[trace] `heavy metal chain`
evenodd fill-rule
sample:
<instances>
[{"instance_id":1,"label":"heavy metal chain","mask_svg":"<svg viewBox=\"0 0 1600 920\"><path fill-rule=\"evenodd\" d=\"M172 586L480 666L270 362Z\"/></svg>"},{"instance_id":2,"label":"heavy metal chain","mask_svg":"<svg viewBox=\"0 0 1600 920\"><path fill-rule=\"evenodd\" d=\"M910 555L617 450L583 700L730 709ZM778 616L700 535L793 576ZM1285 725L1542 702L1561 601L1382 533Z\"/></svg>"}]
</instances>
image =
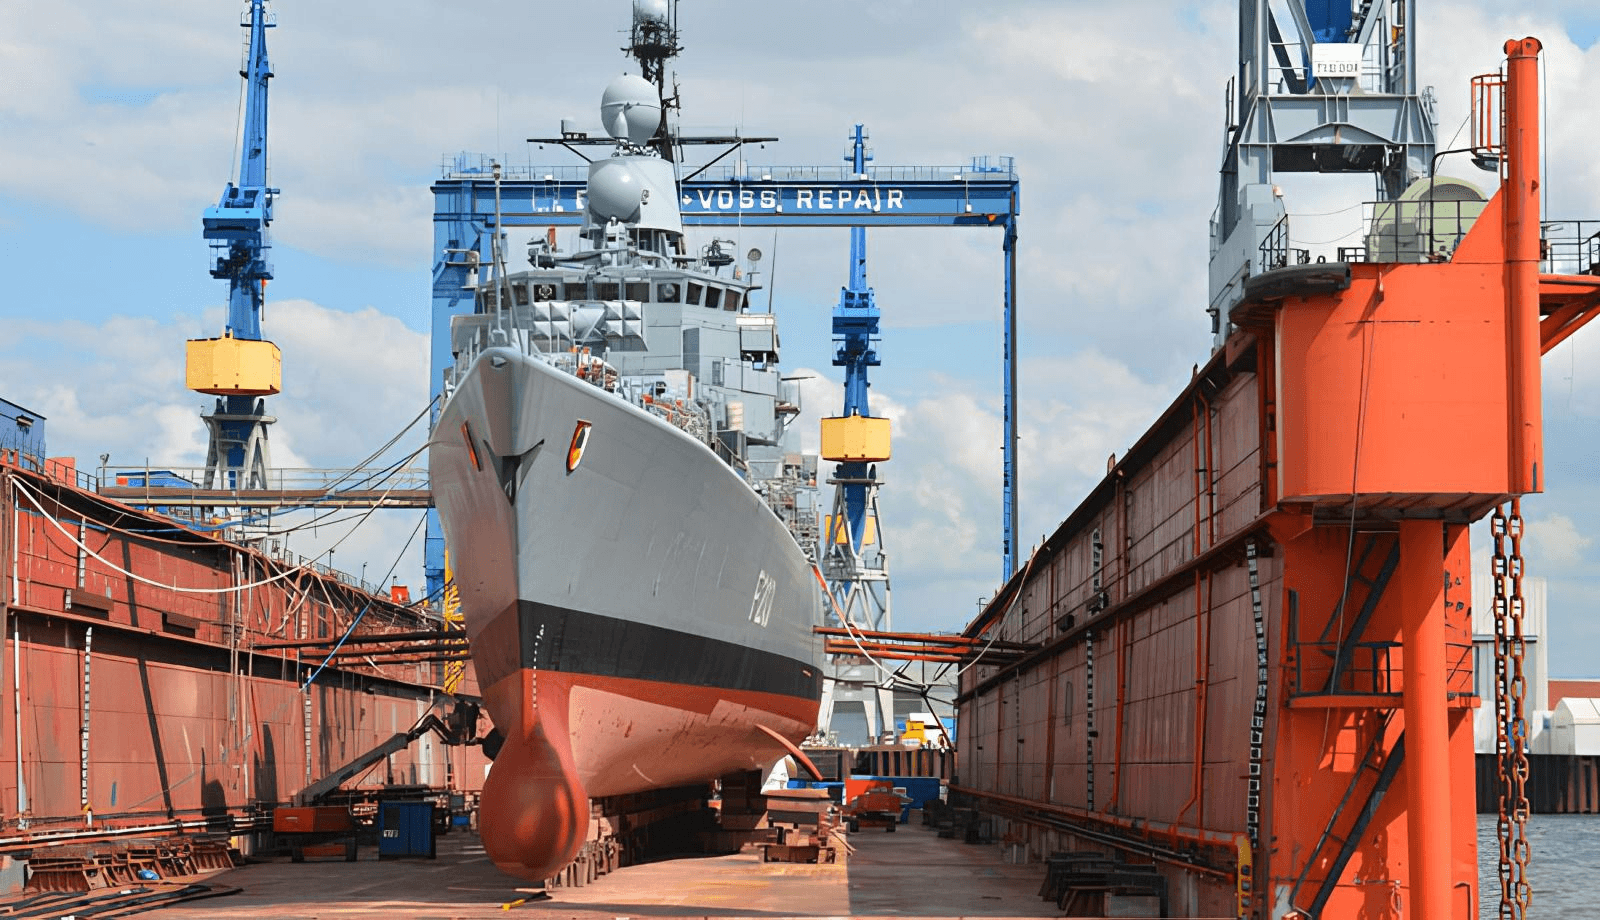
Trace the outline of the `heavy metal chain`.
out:
<instances>
[{"instance_id":1,"label":"heavy metal chain","mask_svg":"<svg viewBox=\"0 0 1600 920\"><path fill-rule=\"evenodd\" d=\"M1501 892L1498 916L1503 920L1524 920L1532 892L1525 876L1530 853L1525 827L1529 810L1526 788L1529 771L1526 749L1527 742L1524 611L1522 587L1523 565L1521 542L1523 525L1518 498L1511 501L1509 516L1502 505L1490 516L1493 543L1492 574L1494 587L1496 752L1500 795L1497 822L1499 850L1498 869Z\"/></svg>"}]
</instances>

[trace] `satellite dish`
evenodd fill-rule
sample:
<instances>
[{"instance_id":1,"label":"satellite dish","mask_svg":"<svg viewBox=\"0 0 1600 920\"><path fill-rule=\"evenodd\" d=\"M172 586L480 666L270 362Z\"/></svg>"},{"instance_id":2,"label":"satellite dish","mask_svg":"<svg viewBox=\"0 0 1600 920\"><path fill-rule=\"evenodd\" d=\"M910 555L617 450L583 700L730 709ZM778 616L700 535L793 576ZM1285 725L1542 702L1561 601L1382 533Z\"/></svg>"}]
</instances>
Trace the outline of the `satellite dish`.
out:
<instances>
[{"instance_id":1,"label":"satellite dish","mask_svg":"<svg viewBox=\"0 0 1600 920\"><path fill-rule=\"evenodd\" d=\"M636 22L644 21L666 23L669 17L669 5L667 0L634 0L633 6L634 18Z\"/></svg>"},{"instance_id":2,"label":"satellite dish","mask_svg":"<svg viewBox=\"0 0 1600 920\"><path fill-rule=\"evenodd\" d=\"M753 263L759 262L764 254L757 248L751 248L747 254L747 260Z\"/></svg>"},{"instance_id":3,"label":"satellite dish","mask_svg":"<svg viewBox=\"0 0 1600 920\"><path fill-rule=\"evenodd\" d=\"M601 104L601 120L609 135L617 140L641 146L652 137L661 123L662 108L657 88L640 77L625 73L612 81L604 91Z\"/></svg>"}]
</instances>

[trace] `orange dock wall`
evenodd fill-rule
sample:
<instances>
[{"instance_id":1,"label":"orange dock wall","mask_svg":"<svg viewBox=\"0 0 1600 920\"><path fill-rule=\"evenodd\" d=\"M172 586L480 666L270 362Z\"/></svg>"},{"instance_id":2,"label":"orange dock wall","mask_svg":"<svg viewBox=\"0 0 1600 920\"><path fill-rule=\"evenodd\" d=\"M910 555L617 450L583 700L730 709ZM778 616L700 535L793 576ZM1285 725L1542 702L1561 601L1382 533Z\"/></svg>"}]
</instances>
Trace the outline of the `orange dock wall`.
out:
<instances>
[{"instance_id":1,"label":"orange dock wall","mask_svg":"<svg viewBox=\"0 0 1600 920\"><path fill-rule=\"evenodd\" d=\"M308 571L243 593L185 594L139 582L86 555L30 504L6 487L0 497L0 592L6 599L0 681L0 800L10 821L17 817L17 712L21 712L22 777L34 829L69 821L83 827L81 757L85 639L91 626L88 800L96 823L184 819L244 812L252 803L284 801L306 785L416 722L439 695L437 664L371 666L348 660L325 669L306 695L298 687L319 658L308 651L299 665L294 650L250 651L254 643L340 635L364 604L363 597L330 577ZM118 567L169 585L220 588L262 580L277 570L259 553L219 541L168 534L132 535L129 530L167 526L131 511L102 515L83 494L63 491L58 505L50 482L12 472L75 537L83 520L83 542ZM480 790L487 764L479 748L447 748L430 735L360 778L360 784L415 783ZM387 605L368 614L367 626L409 613Z\"/></svg>"},{"instance_id":2,"label":"orange dock wall","mask_svg":"<svg viewBox=\"0 0 1600 920\"><path fill-rule=\"evenodd\" d=\"M1585 284L1539 273L1536 40L1509 41L1503 184L1449 262L1342 265L1283 269L1250 286L1230 317L1239 328L1190 386L967 630L1033 646L1019 662L969 670L961 684L963 775L954 785L999 819L1005 839L1040 857L1055 849L1087 847L1155 861L1169 878L1179 915L1459 916L1468 912L1478 881L1471 710L1481 704L1472 691L1469 525L1512 497L1538 489L1542 443L1538 382L1542 335L1556 341L1588 317L1562 314L1540 327L1540 297L1547 286L1559 307ZM1254 861L1248 904L1236 897L1246 851Z\"/></svg>"},{"instance_id":3,"label":"orange dock wall","mask_svg":"<svg viewBox=\"0 0 1600 920\"><path fill-rule=\"evenodd\" d=\"M1330 820L1336 837L1347 836L1384 759L1362 762L1375 734L1386 752L1402 730L1404 593L1394 572L1377 598L1335 695L1326 692L1338 636L1348 636L1387 559L1399 542L1393 523L1361 521L1353 538L1348 524L1315 525L1309 513L1269 510L1275 392L1258 368L1275 365L1270 333L1258 341L1248 333L1214 360L993 603L999 638L1036 647L1019 667L974 667L961 680L961 788L1001 822L1003 840L1024 844L1035 859L1059 849L1091 847L1158 862L1170 883L1177 915L1234 915L1239 845L1251 838L1259 908L1307 903L1327 873ZM1453 523L1448 554L1446 524L1434 521L1433 553L1413 552L1407 563L1451 573L1445 596L1447 690L1457 695L1446 718L1450 764L1472 763L1469 567L1464 527ZM1346 916L1408 890L1408 769L1400 769L1327 903L1328 916ZM1457 881L1476 884L1474 797L1465 793L1450 799L1454 813L1436 841ZM1265 660L1265 717L1255 738L1258 667L1254 597L1259 597ZM1347 551L1356 576L1339 618ZM1247 546L1256 549L1257 592L1251 593ZM1100 588L1094 589L1096 530L1100 545ZM1094 677L1090 688L1088 660L1092 637ZM1353 783L1352 804L1339 807Z\"/></svg>"}]
</instances>

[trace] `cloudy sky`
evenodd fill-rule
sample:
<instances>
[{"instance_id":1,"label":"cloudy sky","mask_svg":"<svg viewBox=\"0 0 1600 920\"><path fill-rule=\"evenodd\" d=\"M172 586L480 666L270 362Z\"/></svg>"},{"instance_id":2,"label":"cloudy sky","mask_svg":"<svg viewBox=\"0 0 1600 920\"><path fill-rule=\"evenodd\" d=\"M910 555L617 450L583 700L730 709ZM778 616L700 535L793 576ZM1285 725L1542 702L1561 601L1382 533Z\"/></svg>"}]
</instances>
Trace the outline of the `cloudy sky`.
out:
<instances>
[{"instance_id":1,"label":"cloudy sky","mask_svg":"<svg viewBox=\"0 0 1600 920\"><path fill-rule=\"evenodd\" d=\"M677 63L686 127L734 125L783 138L749 159L781 166L837 163L852 123L867 124L878 165L962 165L975 155L1014 155L1023 187L1018 291L1021 314L1021 550L1047 534L1166 404L1210 349L1206 304L1207 221L1215 205L1225 83L1235 69L1237 4L1156 0L954 3L931 0L768 2L684 0L679 15L687 50ZM139 466L196 466L204 461L203 397L183 389L183 340L219 334L227 289L210 277L198 219L236 169L242 3L229 0L9 0L0 6L0 258L8 271L0 305L0 395L46 415L51 453ZM270 133L272 184L280 188L265 333L283 349L285 393L271 400L275 465L317 467L355 463L402 428L426 404L432 182L445 153L483 151L515 164L566 164L564 151L530 149L523 138L552 132L564 116L595 123L599 91L623 66L628 2L280 2L269 44L273 68ZM876 231L869 240L869 276L885 318L873 409L895 419L896 443L881 501L900 629L959 629L1000 576L1000 235L992 230ZM1498 67L1504 38L1533 34L1546 43L1549 216L1600 217L1600 121L1590 115L1600 92L1600 13L1581 0L1422 2L1418 27L1423 82L1438 87L1441 148L1465 119L1468 77ZM1584 331L1545 359L1548 493L1527 501L1529 572L1549 577L1554 673L1600 676L1600 546L1600 332ZM846 230L746 232L739 243L769 250L789 372L811 374L805 428L840 399L828 334L830 310L846 277ZM1328 245L1354 232L1370 185L1305 179L1284 183L1302 243ZM400 553L416 514L379 515L338 548L338 567L421 584L419 547ZM311 555L341 538L349 525L331 524L291 537L291 548Z\"/></svg>"}]
</instances>

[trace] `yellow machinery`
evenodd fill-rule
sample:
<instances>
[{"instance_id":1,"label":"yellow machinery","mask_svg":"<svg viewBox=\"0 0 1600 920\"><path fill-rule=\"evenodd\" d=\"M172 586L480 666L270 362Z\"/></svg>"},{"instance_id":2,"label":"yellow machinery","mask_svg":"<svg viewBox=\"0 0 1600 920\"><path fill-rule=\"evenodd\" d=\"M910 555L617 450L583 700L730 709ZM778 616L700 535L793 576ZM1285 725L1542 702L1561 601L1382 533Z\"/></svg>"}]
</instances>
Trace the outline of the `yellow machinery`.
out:
<instances>
[{"instance_id":1,"label":"yellow machinery","mask_svg":"<svg viewBox=\"0 0 1600 920\"><path fill-rule=\"evenodd\" d=\"M821 455L823 459L835 462L882 462L891 458L890 419L854 415L847 417L825 418L821 420Z\"/></svg>"},{"instance_id":2,"label":"yellow machinery","mask_svg":"<svg viewBox=\"0 0 1600 920\"><path fill-rule=\"evenodd\" d=\"M241 339L226 334L219 338L187 340L186 383L188 389L202 393L221 396L258 396L277 395L281 390L281 354L277 346L270 341Z\"/></svg>"}]
</instances>

